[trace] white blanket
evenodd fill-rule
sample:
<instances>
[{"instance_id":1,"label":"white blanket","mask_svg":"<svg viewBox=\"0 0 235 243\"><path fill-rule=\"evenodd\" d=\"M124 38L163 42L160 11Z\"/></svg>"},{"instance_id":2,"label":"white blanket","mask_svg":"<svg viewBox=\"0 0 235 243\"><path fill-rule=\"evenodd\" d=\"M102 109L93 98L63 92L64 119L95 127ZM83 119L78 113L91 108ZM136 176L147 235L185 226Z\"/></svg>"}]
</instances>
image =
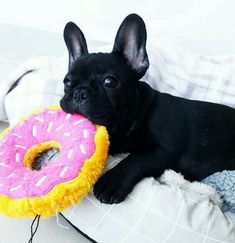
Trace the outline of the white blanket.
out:
<instances>
[{"instance_id":1,"label":"white blanket","mask_svg":"<svg viewBox=\"0 0 235 243\"><path fill-rule=\"evenodd\" d=\"M148 45L148 50L150 63L150 67L146 74L142 79L147 82L154 88L160 91L192 99L209 101L224 104L235 108L235 56L224 56L212 57L198 56L178 49L173 44L160 42ZM3 87L0 93L0 119L7 119L12 123L24 114L30 112L32 109L44 107L53 103L57 103L63 94L63 85L62 81L67 70L67 54L60 58L46 57L35 58L27 61L20 66L18 68L2 86ZM22 75L31 70L35 70L22 78L19 86L6 96L6 94L12 84ZM111 51L111 45L95 47L95 51ZM91 52L94 49L90 48Z\"/></svg>"}]
</instances>

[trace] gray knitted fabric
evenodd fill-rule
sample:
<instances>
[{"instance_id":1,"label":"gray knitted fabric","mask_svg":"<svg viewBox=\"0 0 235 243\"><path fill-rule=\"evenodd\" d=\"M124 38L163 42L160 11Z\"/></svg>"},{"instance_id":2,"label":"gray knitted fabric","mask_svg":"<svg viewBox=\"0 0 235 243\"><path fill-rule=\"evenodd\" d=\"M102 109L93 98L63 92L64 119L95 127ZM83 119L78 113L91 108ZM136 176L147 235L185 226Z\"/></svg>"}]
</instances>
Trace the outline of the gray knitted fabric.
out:
<instances>
[{"instance_id":1,"label":"gray knitted fabric","mask_svg":"<svg viewBox=\"0 0 235 243\"><path fill-rule=\"evenodd\" d=\"M202 182L211 186L216 189L216 190L219 194L223 200L223 211L231 211L235 213L235 170L233 171L229 171L225 170L221 172L218 172L204 179Z\"/></svg>"}]
</instances>

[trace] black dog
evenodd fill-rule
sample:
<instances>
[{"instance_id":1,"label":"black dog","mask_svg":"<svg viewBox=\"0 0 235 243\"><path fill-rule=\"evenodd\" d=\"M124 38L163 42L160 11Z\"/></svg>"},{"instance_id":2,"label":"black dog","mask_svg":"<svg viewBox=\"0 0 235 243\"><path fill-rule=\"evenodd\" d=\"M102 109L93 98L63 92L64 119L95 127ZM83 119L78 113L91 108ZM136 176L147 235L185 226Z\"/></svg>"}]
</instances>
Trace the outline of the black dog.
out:
<instances>
[{"instance_id":1,"label":"black dog","mask_svg":"<svg viewBox=\"0 0 235 243\"><path fill-rule=\"evenodd\" d=\"M111 144L110 153L130 152L130 155L101 177L94 187L94 194L102 203L118 203L124 200L136 184L145 177L159 177L165 169L172 169L183 174L188 180L200 180L217 171L221 171L226 169L231 170L235 169L235 110L226 106L204 102L188 100L155 91L147 84L138 80L145 74L149 64L146 49L146 29L143 21L138 15L132 14L125 18L117 33L112 53L88 53L86 41L82 32L75 24L70 22L65 26L64 37L69 53L69 70L64 80L65 94L61 102L62 109L69 113L81 113L95 123L106 126L109 132Z\"/></svg>"}]
</instances>

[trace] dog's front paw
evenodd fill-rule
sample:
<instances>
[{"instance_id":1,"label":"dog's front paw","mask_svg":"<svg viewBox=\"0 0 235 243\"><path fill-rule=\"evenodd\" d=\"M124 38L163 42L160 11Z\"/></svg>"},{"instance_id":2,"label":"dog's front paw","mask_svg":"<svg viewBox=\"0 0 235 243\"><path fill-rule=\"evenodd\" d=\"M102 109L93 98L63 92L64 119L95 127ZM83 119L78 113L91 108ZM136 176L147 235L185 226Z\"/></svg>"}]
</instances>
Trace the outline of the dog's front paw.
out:
<instances>
[{"instance_id":1,"label":"dog's front paw","mask_svg":"<svg viewBox=\"0 0 235 243\"><path fill-rule=\"evenodd\" d=\"M123 201L132 189L134 187L129 183L126 182L124 178L115 172L115 170L110 170L100 178L94 187L94 194L97 199L102 203L112 204L115 203L119 203Z\"/></svg>"}]
</instances>

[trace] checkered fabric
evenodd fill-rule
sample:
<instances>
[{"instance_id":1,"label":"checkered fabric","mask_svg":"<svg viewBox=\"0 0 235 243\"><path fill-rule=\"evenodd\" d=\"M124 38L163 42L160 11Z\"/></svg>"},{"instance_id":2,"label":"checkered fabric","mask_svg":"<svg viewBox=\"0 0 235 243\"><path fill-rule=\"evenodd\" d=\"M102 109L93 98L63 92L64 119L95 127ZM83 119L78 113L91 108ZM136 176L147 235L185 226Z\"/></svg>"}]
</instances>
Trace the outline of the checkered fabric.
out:
<instances>
[{"instance_id":1,"label":"checkered fabric","mask_svg":"<svg viewBox=\"0 0 235 243\"><path fill-rule=\"evenodd\" d=\"M182 50L170 43L160 43L156 46L150 45L149 50L150 67L147 73L143 79L144 80L151 84L152 87L162 92L169 93L176 96L184 97L189 99L200 100L223 104L235 108L235 56L199 56Z\"/></svg>"},{"instance_id":2,"label":"checkered fabric","mask_svg":"<svg viewBox=\"0 0 235 243\"><path fill-rule=\"evenodd\" d=\"M181 186L173 180L162 179L161 183L153 178L146 178L138 184L124 202L116 205L112 205L102 204L90 193L84 198L81 204L69 208L62 213L70 222L91 238L100 243L173 243L235 243L235 238L235 214L224 215L221 211L219 206L213 203L213 197L207 189L201 188L194 189ZM119 161L123 159L123 156L113 157L110 156L107 167L109 169L116 165ZM179 177L180 184L183 185L180 178Z\"/></svg>"}]
</instances>

